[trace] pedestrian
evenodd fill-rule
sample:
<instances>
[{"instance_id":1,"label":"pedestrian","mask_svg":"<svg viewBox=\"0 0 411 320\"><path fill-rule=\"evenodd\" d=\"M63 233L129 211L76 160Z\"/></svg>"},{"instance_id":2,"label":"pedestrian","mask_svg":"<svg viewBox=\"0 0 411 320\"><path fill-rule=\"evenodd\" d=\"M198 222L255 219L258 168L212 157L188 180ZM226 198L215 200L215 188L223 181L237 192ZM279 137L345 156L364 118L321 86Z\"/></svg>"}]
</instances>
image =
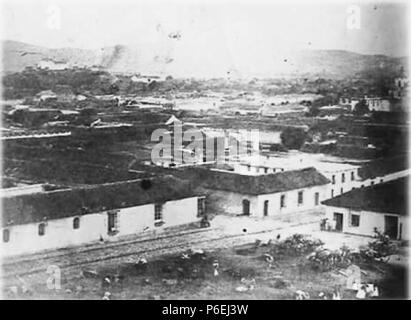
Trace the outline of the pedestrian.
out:
<instances>
[{"instance_id":1,"label":"pedestrian","mask_svg":"<svg viewBox=\"0 0 411 320\"><path fill-rule=\"evenodd\" d=\"M361 285L360 288L357 293L356 296L357 299L365 299L366 297L366 287L363 285Z\"/></svg>"},{"instance_id":2,"label":"pedestrian","mask_svg":"<svg viewBox=\"0 0 411 320\"><path fill-rule=\"evenodd\" d=\"M330 223L331 229L331 230L335 231L336 229L337 221L333 219L333 221L332 219Z\"/></svg>"},{"instance_id":3,"label":"pedestrian","mask_svg":"<svg viewBox=\"0 0 411 320\"><path fill-rule=\"evenodd\" d=\"M271 255L266 253L267 254L264 254L265 261L268 263L268 268L272 268L272 265L274 261L273 255L272 257Z\"/></svg>"},{"instance_id":4,"label":"pedestrian","mask_svg":"<svg viewBox=\"0 0 411 320\"><path fill-rule=\"evenodd\" d=\"M342 298L341 289L340 291L340 286L336 285L332 295L332 300L341 300Z\"/></svg>"},{"instance_id":5,"label":"pedestrian","mask_svg":"<svg viewBox=\"0 0 411 320\"><path fill-rule=\"evenodd\" d=\"M301 290L297 290L296 293L296 300L306 300L310 299L310 295L308 293Z\"/></svg>"},{"instance_id":6,"label":"pedestrian","mask_svg":"<svg viewBox=\"0 0 411 320\"><path fill-rule=\"evenodd\" d=\"M103 298L102 296L102 300L110 300L111 293L109 292L105 292Z\"/></svg>"},{"instance_id":7,"label":"pedestrian","mask_svg":"<svg viewBox=\"0 0 411 320\"><path fill-rule=\"evenodd\" d=\"M215 277L219 275L219 274L218 270L219 266L218 260L214 260L213 265L214 271L214 275Z\"/></svg>"},{"instance_id":8,"label":"pedestrian","mask_svg":"<svg viewBox=\"0 0 411 320\"><path fill-rule=\"evenodd\" d=\"M375 284L374 289L371 296L374 297L379 297L379 290L377 286Z\"/></svg>"},{"instance_id":9,"label":"pedestrian","mask_svg":"<svg viewBox=\"0 0 411 320\"><path fill-rule=\"evenodd\" d=\"M102 281L102 286L103 288L107 288L111 285L111 281L109 276L107 276L103 278Z\"/></svg>"},{"instance_id":10,"label":"pedestrian","mask_svg":"<svg viewBox=\"0 0 411 320\"><path fill-rule=\"evenodd\" d=\"M320 292L318 296L319 296L319 298L324 300L328 300L328 299L325 293L324 292Z\"/></svg>"}]
</instances>

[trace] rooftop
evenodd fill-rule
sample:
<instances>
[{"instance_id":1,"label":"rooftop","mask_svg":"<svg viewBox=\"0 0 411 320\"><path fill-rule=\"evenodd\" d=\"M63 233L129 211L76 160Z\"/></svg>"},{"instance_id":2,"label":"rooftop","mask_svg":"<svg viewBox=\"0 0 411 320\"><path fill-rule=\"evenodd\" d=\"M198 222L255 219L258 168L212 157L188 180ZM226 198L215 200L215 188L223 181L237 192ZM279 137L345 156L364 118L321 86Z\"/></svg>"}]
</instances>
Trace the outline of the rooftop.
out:
<instances>
[{"instance_id":1,"label":"rooftop","mask_svg":"<svg viewBox=\"0 0 411 320\"><path fill-rule=\"evenodd\" d=\"M382 213L392 213L402 215L408 215L407 208L408 192L409 176L406 177L375 185L364 188L356 189L331 199L326 200L322 202L324 205L338 207Z\"/></svg>"},{"instance_id":2,"label":"rooftop","mask_svg":"<svg viewBox=\"0 0 411 320\"><path fill-rule=\"evenodd\" d=\"M206 188L220 190L229 191L238 193L255 195L275 193L311 187L328 184L329 180L320 173L314 167L304 168L304 169L282 172L271 174L253 176L221 171L210 170L208 174L204 177L204 185Z\"/></svg>"},{"instance_id":3,"label":"rooftop","mask_svg":"<svg viewBox=\"0 0 411 320\"><path fill-rule=\"evenodd\" d=\"M406 156L397 156L390 158L385 158L374 160L362 166L358 171L360 177L365 180L383 176L388 174L405 170L409 169L408 162Z\"/></svg>"}]
</instances>

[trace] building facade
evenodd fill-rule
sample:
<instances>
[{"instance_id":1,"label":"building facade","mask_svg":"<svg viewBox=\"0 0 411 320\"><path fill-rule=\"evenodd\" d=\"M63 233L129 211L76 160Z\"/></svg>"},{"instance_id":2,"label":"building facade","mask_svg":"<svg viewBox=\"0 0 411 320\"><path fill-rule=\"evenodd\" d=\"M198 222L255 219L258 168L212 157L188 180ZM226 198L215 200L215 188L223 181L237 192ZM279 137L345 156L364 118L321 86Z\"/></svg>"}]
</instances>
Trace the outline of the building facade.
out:
<instances>
[{"instance_id":1,"label":"building facade","mask_svg":"<svg viewBox=\"0 0 411 320\"><path fill-rule=\"evenodd\" d=\"M60 190L20 196L3 198L4 206L1 253L5 256L11 256L36 253L45 250L55 249L81 245L98 241L106 241L115 240L124 236L153 231L161 231L169 227L187 224L198 221L204 213L204 198L182 189L180 182L168 180L139 180L108 184L94 189ZM150 190L146 191L146 183Z\"/></svg>"},{"instance_id":2,"label":"building facade","mask_svg":"<svg viewBox=\"0 0 411 320\"><path fill-rule=\"evenodd\" d=\"M326 218L329 222L333 220L332 227L333 231L343 232L352 234L368 236L374 236L376 231L381 232L397 240L409 240L408 231L409 222L407 205L408 177L405 177L376 185L354 190L337 197L324 201Z\"/></svg>"},{"instance_id":3,"label":"building facade","mask_svg":"<svg viewBox=\"0 0 411 320\"><path fill-rule=\"evenodd\" d=\"M214 212L236 215L244 215L256 217L264 217L275 216L319 209L321 208L321 201L325 199L329 180L313 168L307 168L305 169L281 172L275 174L259 175L242 175L232 172L215 171L211 170L203 186L207 191L209 205Z\"/></svg>"}]
</instances>

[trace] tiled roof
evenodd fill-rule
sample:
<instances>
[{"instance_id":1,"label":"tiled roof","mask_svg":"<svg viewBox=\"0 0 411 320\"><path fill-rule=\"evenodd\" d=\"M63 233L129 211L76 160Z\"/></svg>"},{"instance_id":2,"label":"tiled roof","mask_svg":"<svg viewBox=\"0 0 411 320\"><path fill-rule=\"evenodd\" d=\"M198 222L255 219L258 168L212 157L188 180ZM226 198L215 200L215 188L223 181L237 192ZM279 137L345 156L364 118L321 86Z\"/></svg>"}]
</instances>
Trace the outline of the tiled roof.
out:
<instances>
[{"instance_id":1,"label":"tiled roof","mask_svg":"<svg viewBox=\"0 0 411 320\"><path fill-rule=\"evenodd\" d=\"M361 178L365 180L383 176L392 173L405 170L409 168L407 158L404 156L396 156L396 157L380 159L374 160L370 162L359 168L358 173Z\"/></svg>"},{"instance_id":2,"label":"tiled roof","mask_svg":"<svg viewBox=\"0 0 411 320\"><path fill-rule=\"evenodd\" d=\"M288 171L264 175L243 175L235 173L218 171L210 171L205 178L204 187L211 189L228 191L237 193L254 195L275 193L311 187L328 184L329 180L314 168L310 167L304 169Z\"/></svg>"},{"instance_id":3,"label":"tiled roof","mask_svg":"<svg viewBox=\"0 0 411 320\"><path fill-rule=\"evenodd\" d=\"M94 213L109 210L180 199L195 196L195 192L190 188L188 184L179 179L172 177L164 177L153 179L143 179L120 182L69 189L4 198L2 200L3 204L2 213L2 225L22 224L41 221L45 219L55 219L73 216L83 214Z\"/></svg>"},{"instance_id":4,"label":"tiled roof","mask_svg":"<svg viewBox=\"0 0 411 320\"><path fill-rule=\"evenodd\" d=\"M336 207L341 207L345 208L383 213L392 213L402 215L407 215L408 187L409 177L406 177L390 181L363 188L358 188L331 199L326 200L322 202L324 205Z\"/></svg>"}]
</instances>

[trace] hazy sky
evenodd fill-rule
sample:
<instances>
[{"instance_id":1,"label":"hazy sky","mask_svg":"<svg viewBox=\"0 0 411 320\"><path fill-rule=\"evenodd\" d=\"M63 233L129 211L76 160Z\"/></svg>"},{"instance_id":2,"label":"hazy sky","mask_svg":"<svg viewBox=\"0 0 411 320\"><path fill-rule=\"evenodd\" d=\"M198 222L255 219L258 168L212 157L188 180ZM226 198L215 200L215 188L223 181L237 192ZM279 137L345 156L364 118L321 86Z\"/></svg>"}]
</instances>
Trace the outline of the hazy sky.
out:
<instances>
[{"instance_id":1,"label":"hazy sky","mask_svg":"<svg viewBox=\"0 0 411 320\"><path fill-rule=\"evenodd\" d=\"M98 48L117 44L159 46L163 49L188 55L209 54L214 55L221 51L231 52L231 59L243 60L251 58L264 60L267 52L290 50L305 48L324 49L341 49L364 53L375 53L402 56L407 54L407 23L405 2L335 1L318 2L314 4L292 1L281 2L251 1L174 1L173 4L159 1L99 1L83 0L78 2L70 1L36 0L0 0L2 4L2 38L50 47ZM353 15L349 5L356 5L360 8L359 15L359 22L351 20Z\"/></svg>"}]
</instances>

